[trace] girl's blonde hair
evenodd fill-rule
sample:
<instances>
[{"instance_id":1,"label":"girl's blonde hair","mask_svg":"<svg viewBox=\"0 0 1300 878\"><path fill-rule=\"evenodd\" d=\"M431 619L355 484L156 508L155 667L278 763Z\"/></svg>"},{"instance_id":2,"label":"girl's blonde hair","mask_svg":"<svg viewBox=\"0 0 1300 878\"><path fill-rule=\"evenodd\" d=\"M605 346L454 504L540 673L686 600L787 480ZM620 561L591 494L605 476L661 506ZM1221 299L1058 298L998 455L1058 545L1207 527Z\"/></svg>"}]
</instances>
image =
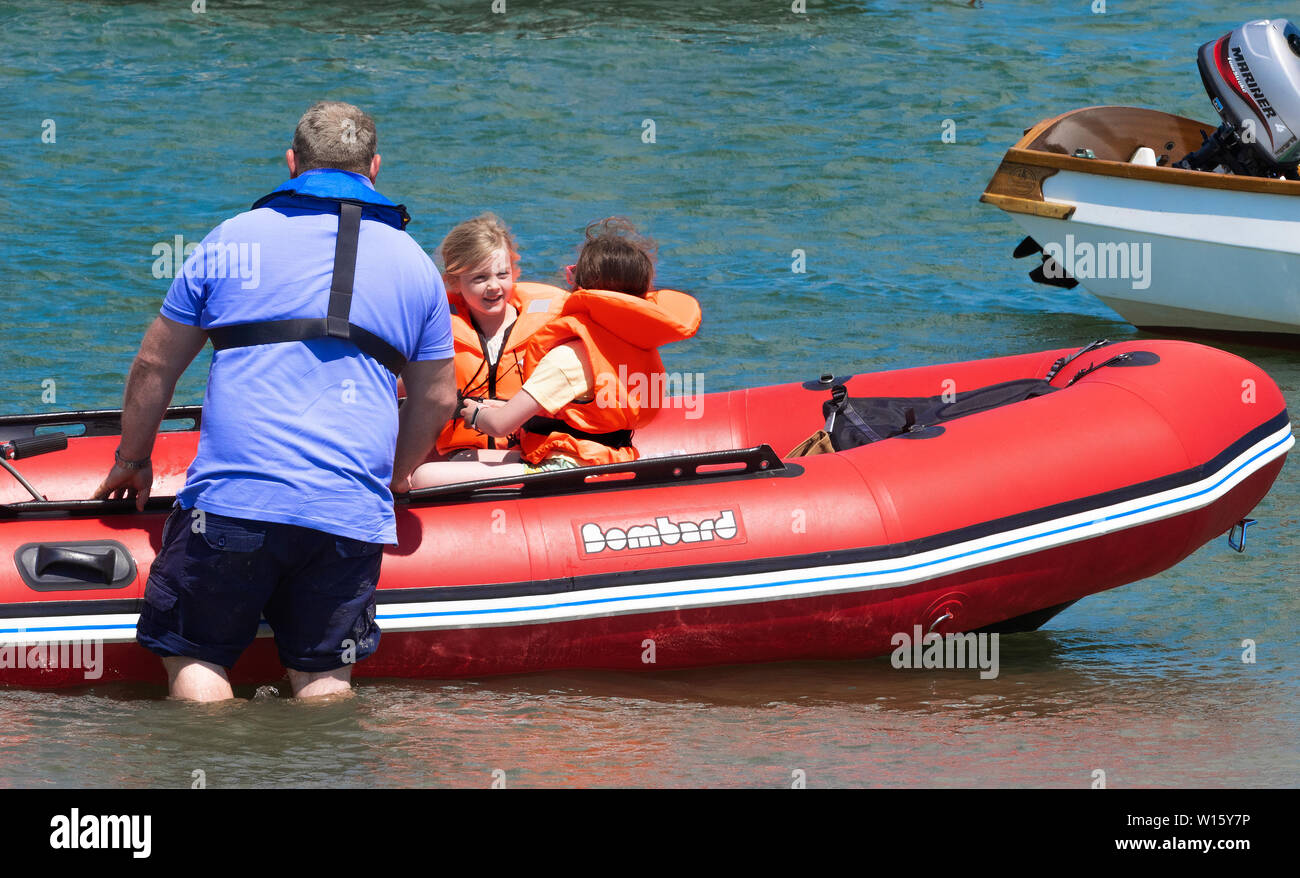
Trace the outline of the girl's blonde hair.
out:
<instances>
[{"instance_id":1,"label":"girl's blonde hair","mask_svg":"<svg viewBox=\"0 0 1300 878\"><path fill-rule=\"evenodd\" d=\"M519 277L518 263L519 259L515 239L503 221L490 211L458 224L445 237L438 248L437 253L443 264L444 283L451 285L451 276L465 272L489 258L496 249L506 249L511 266L514 279Z\"/></svg>"}]
</instances>

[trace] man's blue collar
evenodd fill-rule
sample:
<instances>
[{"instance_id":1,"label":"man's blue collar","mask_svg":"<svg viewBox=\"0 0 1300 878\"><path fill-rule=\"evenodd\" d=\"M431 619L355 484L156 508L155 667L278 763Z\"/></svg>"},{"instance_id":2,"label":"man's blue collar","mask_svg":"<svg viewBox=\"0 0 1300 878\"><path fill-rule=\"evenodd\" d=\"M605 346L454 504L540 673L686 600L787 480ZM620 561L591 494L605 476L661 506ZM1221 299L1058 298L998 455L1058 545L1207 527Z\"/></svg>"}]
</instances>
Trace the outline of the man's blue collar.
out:
<instances>
[{"instance_id":1,"label":"man's blue collar","mask_svg":"<svg viewBox=\"0 0 1300 878\"><path fill-rule=\"evenodd\" d=\"M341 200L363 205L363 218L376 220L403 231L410 219L404 206L395 204L375 190L368 179L361 175L337 169L313 169L283 183L253 205L253 210L263 207L302 210L313 212L338 213Z\"/></svg>"},{"instance_id":2,"label":"man's blue collar","mask_svg":"<svg viewBox=\"0 0 1300 878\"><path fill-rule=\"evenodd\" d=\"M395 206L394 202L377 192L368 178L362 175L340 169L320 168L306 171L276 187L275 191L291 191L306 195L324 198L349 199L368 203Z\"/></svg>"}]
</instances>

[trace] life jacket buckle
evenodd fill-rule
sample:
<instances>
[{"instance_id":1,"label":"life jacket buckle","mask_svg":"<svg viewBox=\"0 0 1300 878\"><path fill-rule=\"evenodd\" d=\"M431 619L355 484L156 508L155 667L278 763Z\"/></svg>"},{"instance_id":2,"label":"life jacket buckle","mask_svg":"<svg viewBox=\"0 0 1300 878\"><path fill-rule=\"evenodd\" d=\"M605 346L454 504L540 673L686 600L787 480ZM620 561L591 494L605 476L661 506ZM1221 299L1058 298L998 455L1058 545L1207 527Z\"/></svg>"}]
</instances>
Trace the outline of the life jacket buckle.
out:
<instances>
[{"instance_id":1,"label":"life jacket buckle","mask_svg":"<svg viewBox=\"0 0 1300 878\"><path fill-rule=\"evenodd\" d=\"M342 339L350 339L351 337L348 318L344 316L326 316L326 333L327 337Z\"/></svg>"}]
</instances>

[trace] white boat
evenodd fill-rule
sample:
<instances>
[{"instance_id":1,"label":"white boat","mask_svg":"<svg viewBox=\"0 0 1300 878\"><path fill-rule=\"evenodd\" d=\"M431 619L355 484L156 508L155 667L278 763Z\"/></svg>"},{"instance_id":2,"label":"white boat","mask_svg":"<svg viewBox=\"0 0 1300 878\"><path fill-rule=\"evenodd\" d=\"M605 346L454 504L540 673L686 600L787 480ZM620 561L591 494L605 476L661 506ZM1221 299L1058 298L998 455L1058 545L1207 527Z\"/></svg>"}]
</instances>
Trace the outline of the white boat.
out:
<instances>
[{"instance_id":1,"label":"white boat","mask_svg":"<svg viewBox=\"0 0 1300 878\"><path fill-rule=\"evenodd\" d=\"M1030 274L1037 281L1072 287L1078 282L1137 327L1300 335L1300 181L1295 180L1300 141L1285 120L1300 122L1300 29L1281 19L1252 22L1201 48L1198 60L1203 81L1224 123L1211 124L1150 109L1114 106L1084 107L1036 124L1008 151L980 199L1010 213L1029 236L1016 250L1017 257L1038 253L1044 262Z\"/></svg>"}]
</instances>

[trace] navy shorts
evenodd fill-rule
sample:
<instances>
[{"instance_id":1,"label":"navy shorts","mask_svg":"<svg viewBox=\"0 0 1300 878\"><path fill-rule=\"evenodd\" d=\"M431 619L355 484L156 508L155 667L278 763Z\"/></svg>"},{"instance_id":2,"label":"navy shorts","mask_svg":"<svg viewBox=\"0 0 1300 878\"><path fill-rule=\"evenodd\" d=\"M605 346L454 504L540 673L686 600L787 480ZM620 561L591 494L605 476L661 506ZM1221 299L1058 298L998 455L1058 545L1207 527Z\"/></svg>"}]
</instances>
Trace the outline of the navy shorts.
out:
<instances>
[{"instance_id":1,"label":"navy shorts","mask_svg":"<svg viewBox=\"0 0 1300 878\"><path fill-rule=\"evenodd\" d=\"M381 636L375 621L375 589L382 559L382 545L347 538L296 525L248 520L175 507L165 523L160 550L150 571L137 632L137 642L159 655L191 657L229 668L255 637L263 616L274 632L281 663L287 668L311 672L334 670L367 657L377 648Z\"/></svg>"}]
</instances>

